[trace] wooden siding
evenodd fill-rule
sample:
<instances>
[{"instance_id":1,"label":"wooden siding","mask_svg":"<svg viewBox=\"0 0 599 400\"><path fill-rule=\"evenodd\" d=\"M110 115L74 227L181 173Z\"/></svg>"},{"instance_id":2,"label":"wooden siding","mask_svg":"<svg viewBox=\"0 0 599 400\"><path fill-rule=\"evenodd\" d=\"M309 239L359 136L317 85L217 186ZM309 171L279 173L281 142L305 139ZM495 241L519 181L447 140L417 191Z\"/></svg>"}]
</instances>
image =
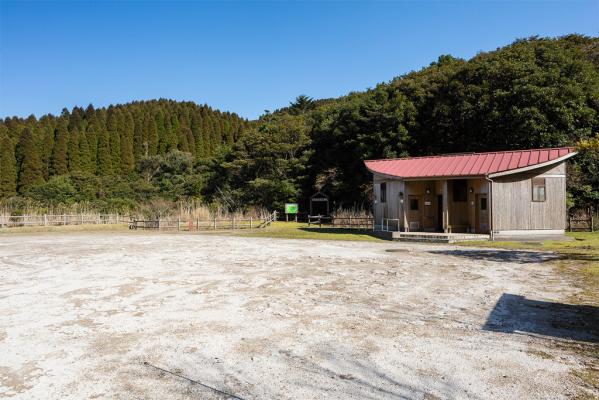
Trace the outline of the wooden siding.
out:
<instances>
[{"instance_id":1,"label":"wooden siding","mask_svg":"<svg viewBox=\"0 0 599 400\"><path fill-rule=\"evenodd\" d=\"M521 230L564 230L566 225L566 193L565 162L554 166L519 174L495 178L493 185L492 214L494 231ZM532 181L533 177L545 178L546 188L546 202L532 202Z\"/></svg>"},{"instance_id":2,"label":"wooden siding","mask_svg":"<svg viewBox=\"0 0 599 400\"><path fill-rule=\"evenodd\" d=\"M373 183L374 190L374 194L376 202L374 206L375 225L380 225L383 218L399 219L401 209L399 193L403 190L404 181L381 178L375 176ZM386 182L386 203L380 203L380 185L382 182Z\"/></svg>"}]
</instances>

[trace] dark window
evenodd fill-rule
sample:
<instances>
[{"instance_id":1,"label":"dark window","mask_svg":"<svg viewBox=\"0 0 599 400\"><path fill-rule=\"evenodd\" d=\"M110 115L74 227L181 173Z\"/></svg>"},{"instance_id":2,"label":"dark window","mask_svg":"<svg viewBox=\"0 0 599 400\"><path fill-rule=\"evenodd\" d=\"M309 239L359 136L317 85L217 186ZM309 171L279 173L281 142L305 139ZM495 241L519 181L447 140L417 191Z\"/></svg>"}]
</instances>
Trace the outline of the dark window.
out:
<instances>
[{"instance_id":1,"label":"dark window","mask_svg":"<svg viewBox=\"0 0 599 400\"><path fill-rule=\"evenodd\" d=\"M481 197L480 200L480 210L482 211L486 211L487 209L487 198L485 197Z\"/></svg>"},{"instance_id":2,"label":"dark window","mask_svg":"<svg viewBox=\"0 0 599 400\"><path fill-rule=\"evenodd\" d=\"M384 182L380 184L380 202L382 203L386 203L386 183Z\"/></svg>"},{"instance_id":3,"label":"dark window","mask_svg":"<svg viewBox=\"0 0 599 400\"><path fill-rule=\"evenodd\" d=\"M410 210L413 211L418 211L419 209L419 199L415 198L411 199L410 200Z\"/></svg>"},{"instance_id":4,"label":"dark window","mask_svg":"<svg viewBox=\"0 0 599 400\"><path fill-rule=\"evenodd\" d=\"M458 180L453 180L453 201L456 202L466 202L467 200L467 180L460 179Z\"/></svg>"},{"instance_id":5,"label":"dark window","mask_svg":"<svg viewBox=\"0 0 599 400\"><path fill-rule=\"evenodd\" d=\"M546 201L546 191L545 178L533 178L532 181L532 201L537 202L542 202Z\"/></svg>"}]
</instances>

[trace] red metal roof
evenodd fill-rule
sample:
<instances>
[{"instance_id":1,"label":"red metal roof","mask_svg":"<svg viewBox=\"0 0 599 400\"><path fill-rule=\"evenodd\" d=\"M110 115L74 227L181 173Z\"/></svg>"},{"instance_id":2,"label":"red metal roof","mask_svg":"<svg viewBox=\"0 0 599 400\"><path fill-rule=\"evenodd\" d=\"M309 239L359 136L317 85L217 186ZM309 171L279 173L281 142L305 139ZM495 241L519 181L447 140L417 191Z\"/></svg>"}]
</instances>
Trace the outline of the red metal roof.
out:
<instances>
[{"instance_id":1,"label":"red metal roof","mask_svg":"<svg viewBox=\"0 0 599 400\"><path fill-rule=\"evenodd\" d=\"M527 150L479 153L455 154L421 157L374 160L365 160L366 167L372 172L403 178L463 177L468 176L482 176L514 170L514 172L522 168L538 166L575 154L575 149L571 147L564 147L560 148L534 149Z\"/></svg>"}]
</instances>

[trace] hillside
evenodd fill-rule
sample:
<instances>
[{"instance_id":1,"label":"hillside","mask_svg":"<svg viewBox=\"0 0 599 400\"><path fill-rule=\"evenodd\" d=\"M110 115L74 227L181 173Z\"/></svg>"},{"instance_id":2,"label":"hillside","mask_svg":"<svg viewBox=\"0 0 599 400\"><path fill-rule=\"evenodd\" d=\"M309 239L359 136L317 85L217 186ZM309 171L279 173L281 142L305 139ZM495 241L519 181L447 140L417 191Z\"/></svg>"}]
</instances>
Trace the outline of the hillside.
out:
<instances>
[{"instance_id":1,"label":"hillside","mask_svg":"<svg viewBox=\"0 0 599 400\"><path fill-rule=\"evenodd\" d=\"M37 120L33 115L25 119L13 117L0 122L0 197L8 198L17 194L26 197L32 197L43 203L47 200L54 202L92 201L108 198L134 199L127 204L134 205L136 201L143 200L138 194L128 193L132 190L139 192L140 165L154 162L158 169L165 156L177 151L188 154L183 160L191 166L198 160L211 157L223 146L229 146L239 139L250 125L248 121L233 113L215 110L206 105L160 99L149 101L142 101L96 109L91 105L86 108L75 107L71 110L64 109L60 116L46 115ZM121 184L122 195L112 193L113 186ZM52 192L65 192L63 197L53 198ZM148 187L150 191L160 195L164 190ZM188 195L200 195L199 188L197 192ZM47 182L56 183L49 186Z\"/></svg>"},{"instance_id":2,"label":"hillside","mask_svg":"<svg viewBox=\"0 0 599 400\"><path fill-rule=\"evenodd\" d=\"M29 198L41 204L87 202L96 207L134 207L141 202L157 198L173 200L195 198L232 208L259 207L280 208L285 201L304 201L317 190L322 189L329 193L336 206L369 207L369 176L362 163L362 159L474 151L483 151L587 144L587 149L577 156L571 166L569 183L570 205L582 207L599 202L599 152L592 140L599 130L599 39L572 35L561 38L528 38L466 60L444 55L427 67L395 78L363 92L355 92L339 98L316 100L301 95L287 107L264 115L257 121L249 122L233 114L212 110L207 106L163 100L133 103L100 109L76 108L61 115L27 119L9 118L0 123L0 195L12 203Z\"/></svg>"}]
</instances>

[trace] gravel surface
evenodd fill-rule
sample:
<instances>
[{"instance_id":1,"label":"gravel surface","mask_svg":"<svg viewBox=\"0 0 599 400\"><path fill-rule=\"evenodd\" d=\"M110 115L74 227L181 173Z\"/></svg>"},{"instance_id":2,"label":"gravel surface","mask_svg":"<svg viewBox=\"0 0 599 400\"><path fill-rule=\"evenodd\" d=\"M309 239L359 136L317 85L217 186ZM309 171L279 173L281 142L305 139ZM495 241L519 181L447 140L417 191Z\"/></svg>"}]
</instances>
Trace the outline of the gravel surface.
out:
<instances>
[{"instance_id":1,"label":"gravel surface","mask_svg":"<svg viewBox=\"0 0 599 400\"><path fill-rule=\"evenodd\" d=\"M598 339L586 326L587 308L565 304L576 288L551 266L552 253L474 249L443 245L267 239L230 236L120 232L16 235L0 237L0 397L20 399L225 399L230 394L242 399L467 399L556 399L598 394L583 386L577 375L587 361L575 348L598 350Z\"/></svg>"}]
</instances>

